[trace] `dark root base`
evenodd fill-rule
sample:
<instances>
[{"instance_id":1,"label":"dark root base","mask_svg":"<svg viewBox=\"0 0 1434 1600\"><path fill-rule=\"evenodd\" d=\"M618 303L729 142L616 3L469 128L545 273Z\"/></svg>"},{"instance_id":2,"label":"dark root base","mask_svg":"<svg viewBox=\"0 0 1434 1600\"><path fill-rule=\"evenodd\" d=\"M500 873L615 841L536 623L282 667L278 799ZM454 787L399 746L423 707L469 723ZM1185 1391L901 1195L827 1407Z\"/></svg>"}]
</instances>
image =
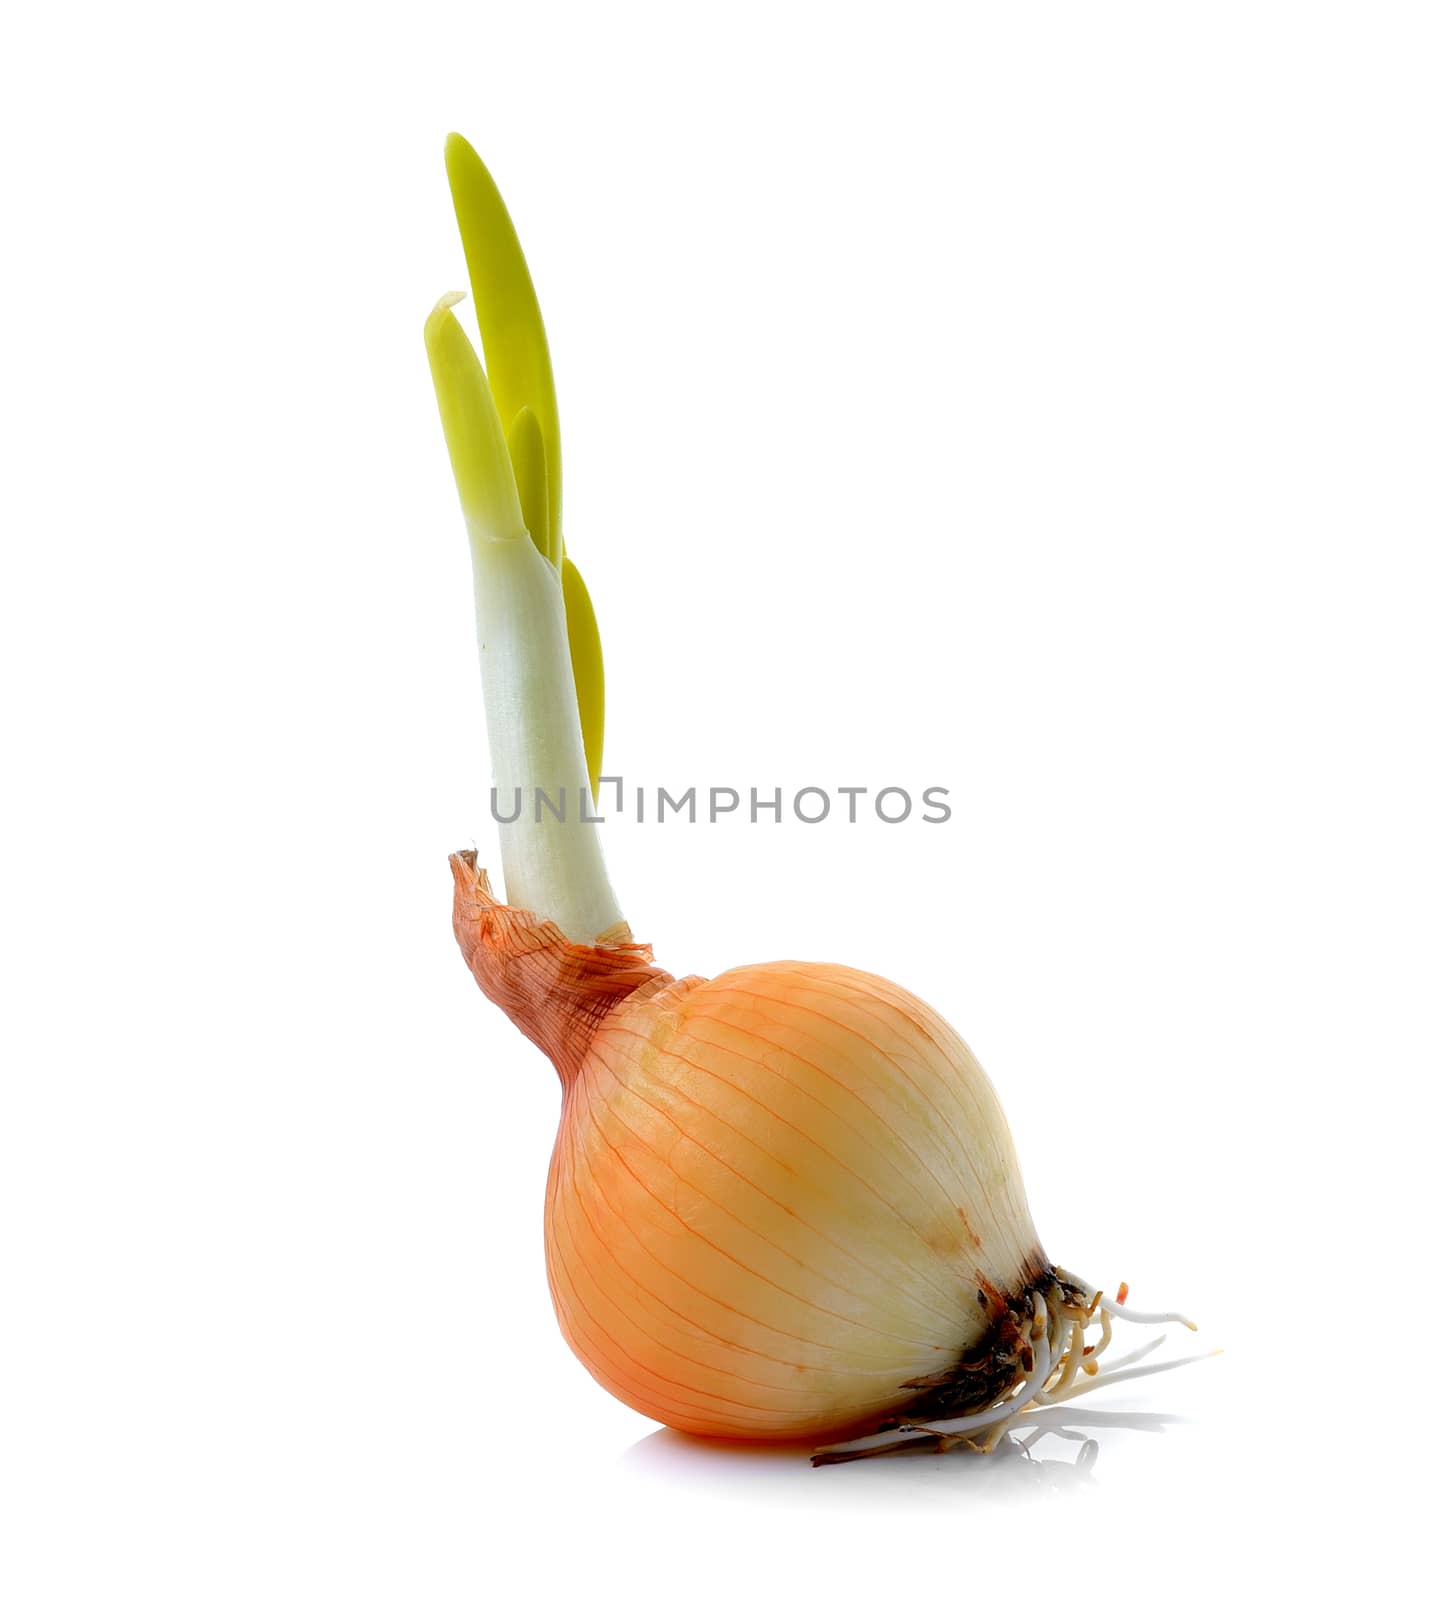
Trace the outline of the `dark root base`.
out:
<instances>
[{"instance_id":1,"label":"dark root base","mask_svg":"<svg viewBox=\"0 0 1434 1600\"><path fill-rule=\"evenodd\" d=\"M988 1453L1026 1411L1058 1403L1114 1382L1179 1366L1199 1357L1140 1366L1136 1364L1165 1340L1163 1335L1101 1370L1099 1360L1111 1341L1114 1320L1148 1323L1179 1322L1193 1329L1195 1325L1176 1313L1134 1313L1124 1308L1125 1285L1114 1300L1049 1264L1012 1295L983 1282L979 1294L992 1316L988 1332L951 1368L931 1380L919 1380L906 1386L917 1391L911 1403L864 1437L823 1447L811 1457L815 1466L885 1454L962 1448Z\"/></svg>"},{"instance_id":2,"label":"dark root base","mask_svg":"<svg viewBox=\"0 0 1434 1600\"><path fill-rule=\"evenodd\" d=\"M1033 1318L1036 1295L1044 1295L1058 1280L1054 1269L1048 1266L1013 1296L1005 1296L984 1278L977 1296L991 1313L992 1321L987 1333L958 1363L934 1379L910 1381L905 1387L918 1391L920 1396L898 1414L886 1419L883 1426L971 1415L997 1404L1031 1369L1031 1350L1021 1331Z\"/></svg>"}]
</instances>

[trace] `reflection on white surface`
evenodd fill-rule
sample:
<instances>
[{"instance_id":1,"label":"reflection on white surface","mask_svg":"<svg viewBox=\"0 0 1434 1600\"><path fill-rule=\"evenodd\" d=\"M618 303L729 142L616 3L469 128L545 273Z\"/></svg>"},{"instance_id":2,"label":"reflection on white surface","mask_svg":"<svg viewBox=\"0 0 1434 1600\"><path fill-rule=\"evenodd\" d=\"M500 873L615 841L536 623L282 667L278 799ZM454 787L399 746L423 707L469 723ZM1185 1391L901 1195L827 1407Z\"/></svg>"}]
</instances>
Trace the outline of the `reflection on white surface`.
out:
<instances>
[{"instance_id":1,"label":"reflection on white surface","mask_svg":"<svg viewBox=\"0 0 1434 1600\"><path fill-rule=\"evenodd\" d=\"M1100 1435L1115 1432L1158 1434L1186 1419L1174 1413L1097 1409L1056 1406L1004 1438L986 1456L967 1449L903 1453L813 1469L809 1450L800 1446L761 1446L689 1436L661 1427L632 1445L621 1458L621 1469L706 1494L715 1492L770 1502L775 1498L830 1506L845 1501L927 1501L938 1494L954 1503L1016 1496L1085 1493L1099 1484Z\"/></svg>"}]
</instances>

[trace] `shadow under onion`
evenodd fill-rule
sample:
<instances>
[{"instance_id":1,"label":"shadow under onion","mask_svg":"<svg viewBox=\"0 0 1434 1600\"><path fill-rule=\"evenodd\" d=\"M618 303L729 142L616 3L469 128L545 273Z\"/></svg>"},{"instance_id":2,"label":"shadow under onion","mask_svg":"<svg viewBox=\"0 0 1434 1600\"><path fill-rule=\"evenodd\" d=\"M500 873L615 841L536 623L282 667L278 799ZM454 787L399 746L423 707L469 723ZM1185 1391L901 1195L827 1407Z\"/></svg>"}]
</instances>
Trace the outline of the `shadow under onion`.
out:
<instances>
[{"instance_id":1,"label":"shadow under onion","mask_svg":"<svg viewBox=\"0 0 1434 1600\"><path fill-rule=\"evenodd\" d=\"M705 1492L717 1488L766 1500L776 1493L784 1497L817 1495L829 1505L830 1490L812 1491L810 1484L840 1482L859 1485L856 1498L908 1493L915 1486L977 1498L1084 1492L1099 1484L1094 1474L1101 1450L1094 1433L1116 1431L1158 1434L1187 1419L1173 1412L1105 1411L1073 1406L1055 1406L1008 1432L991 1451L918 1449L888 1455L874 1472L868 1462L847 1462L841 1472L813 1472L810 1448L799 1445L765 1445L688 1435L669 1428L658 1428L627 1449L620 1459L623 1470L662 1478Z\"/></svg>"}]
</instances>

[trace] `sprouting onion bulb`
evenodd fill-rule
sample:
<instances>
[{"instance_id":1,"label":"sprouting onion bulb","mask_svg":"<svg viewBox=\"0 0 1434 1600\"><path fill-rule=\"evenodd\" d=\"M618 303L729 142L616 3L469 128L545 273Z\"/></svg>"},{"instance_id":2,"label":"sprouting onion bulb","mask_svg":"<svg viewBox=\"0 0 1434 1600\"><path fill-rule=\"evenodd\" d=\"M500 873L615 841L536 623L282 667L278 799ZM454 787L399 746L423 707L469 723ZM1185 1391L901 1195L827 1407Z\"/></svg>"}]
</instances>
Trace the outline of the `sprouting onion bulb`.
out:
<instances>
[{"instance_id":1,"label":"sprouting onion bulb","mask_svg":"<svg viewBox=\"0 0 1434 1600\"><path fill-rule=\"evenodd\" d=\"M515 231L491 178L469 144L452 136L446 157L487 363L486 374L445 296L428 319L426 343L472 551L488 741L498 793L569 795L573 809L561 819L528 806L499 828L507 903L496 898L472 851L453 855L455 934L480 988L555 1065L564 1092L545 1205L550 1292L567 1342L603 1386L643 1414L688 1432L733 1438L812 1441L818 1462L960 1443L988 1450L1024 1413L1172 1363L1140 1364L1160 1339L1114 1363L1103 1360L1116 1321L1185 1321L1175 1314L1133 1312L1051 1263L1032 1225L1009 1130L992 1086L965 1043L930 1007L890 981L840 966L790 961L736 968L712 979L672 978L630 934L608 880L596 828L581 821L576 796L598 783L602 735L602 659L591 603L563 545L557 409L541 316Z\"/></svg>"}]
</instances>

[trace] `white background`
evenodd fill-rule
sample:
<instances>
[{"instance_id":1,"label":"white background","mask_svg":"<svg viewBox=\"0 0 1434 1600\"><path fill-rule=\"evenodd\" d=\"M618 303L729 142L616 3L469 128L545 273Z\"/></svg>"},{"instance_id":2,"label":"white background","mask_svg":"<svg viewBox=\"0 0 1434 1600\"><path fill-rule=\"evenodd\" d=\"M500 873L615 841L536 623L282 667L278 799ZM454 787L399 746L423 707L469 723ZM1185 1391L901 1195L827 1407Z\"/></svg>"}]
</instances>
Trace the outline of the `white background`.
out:
<instances>
[{"instance_id":1,"label":"white background","mask_svg":"<svg viewBox=\"0 0 1434 1600\"><path fill-rule=\"evenodd\" d=\"M0 1119L0 1586L8 1596L416 1596L616 1589L638 1595L1101 1587L1134 1594L1397 1577L1411 1546L1425 1371L1430 929L1434 26L1422 5L496 7L36 7L9 22L0 73L6 236L3 264L4 1071ZM608 770L648 784L950 786L951 824L609 826L608 859L633 928L679 973L797 954L879 969L932 1000L973 1044L1005 1099L1044 1243L1072 1271L1196 1313L1218 1360L1112 1393L1089 1472L1067 1439L987 1460L881 1461L812 1473L801 1457L685 1443L609 1399L563 1347L545 1294L540 1203L559 1099L552 1070L478 995L451 942L449 849L493 850L465 544L422 351L422 317L464 274L440 157L450 127L472 138L508 195L548 318L564 427L568 540L593 592L609 656Z\"/></svg>"}]
</instances>

